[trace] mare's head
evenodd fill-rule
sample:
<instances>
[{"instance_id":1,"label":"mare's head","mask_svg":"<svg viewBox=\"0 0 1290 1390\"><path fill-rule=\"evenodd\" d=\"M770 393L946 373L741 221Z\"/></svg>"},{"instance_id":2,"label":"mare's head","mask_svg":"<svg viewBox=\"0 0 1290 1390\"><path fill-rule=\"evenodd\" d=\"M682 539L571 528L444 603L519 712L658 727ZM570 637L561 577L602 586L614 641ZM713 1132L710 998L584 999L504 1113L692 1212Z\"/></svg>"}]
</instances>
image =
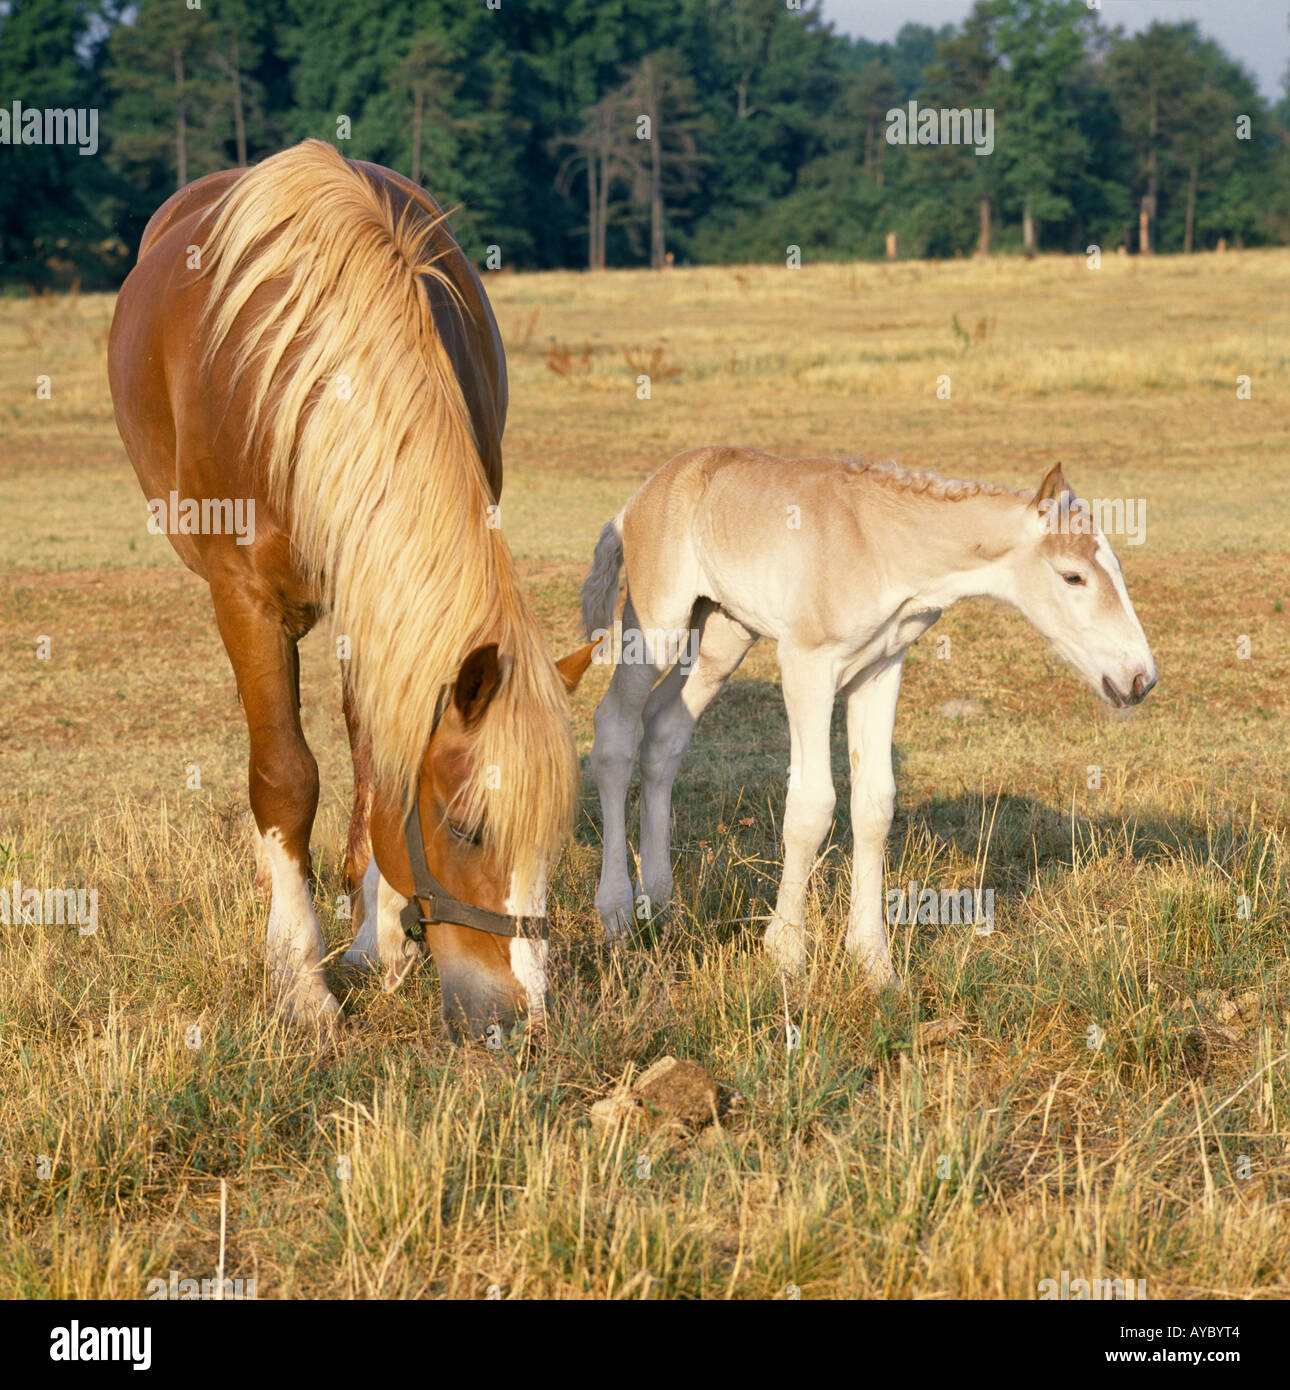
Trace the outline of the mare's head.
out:
<instances>
[{"instance_id":1,"label":"mare's head","mask_svg":"<svg viewBox=\"0 0 1290 1390\"><path fill-rule=\"evenodd\" d=\"M416 809L427 865L435 880L456 902L497 914L498 926L507 918L546 919L546 871L567 829L577 766L564 692L571 692L587 667L593 648L585 647L554 664L556 680L537 682L539 692L552 685L561 693L561 709L545 709L538 715L522 706L534 693L490 643L471 652L462 664L420 765ZM454 1040L494 1038L522 1018L535 1025L544 1021L547 986L547 944L531 920L517 936L500 935L477 927L430 920L424 927L424 939L434 958L441 983L443 1016ZM401 807L392 799L378 796L372 823L373 849L383 876L404 897L412 897L412 873Z\"/></svg>"},{"instance_id":2,"label":"mare's head","mask_svg":"<svg viewBox=\"0 0 1290 1390\"><path fill-rule=\"evenodd\" d=\"M1105 535L1096 526L1087 503L1077 500L1057 464L1048 472L1024 514L1025 540L1011 552L1013 601L1075 671L1114 707L1139 704L1157 682L1156 665L1124 585L1120 564Z\"/></svg>"}]
</instances>

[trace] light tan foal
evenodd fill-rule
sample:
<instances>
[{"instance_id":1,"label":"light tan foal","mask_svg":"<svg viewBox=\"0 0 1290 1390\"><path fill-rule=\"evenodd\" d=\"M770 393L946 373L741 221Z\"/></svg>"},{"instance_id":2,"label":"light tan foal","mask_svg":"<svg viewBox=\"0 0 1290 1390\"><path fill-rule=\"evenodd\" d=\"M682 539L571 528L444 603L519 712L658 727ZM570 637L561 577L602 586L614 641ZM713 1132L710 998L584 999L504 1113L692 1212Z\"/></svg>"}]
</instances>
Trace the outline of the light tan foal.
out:
<instances>
[{"instance_id":1,"label":"light tan foal","mask_svg":"<svg viewBox=\"0 0 1290 1390\"><path fill-rule=\"evenodd\" d=\"M831 459L786 460L748 449L710 448L681 453L646 481L602 532L581 598L588 637L609 644L620 568L628 573L620 660L596 718L592 761L603 812L603 863L596 904L611 940L671 898L670 801L675 774L698 718L760 635L776 640L791 739L782 878L764 941L785 968L804 960L803 908L808 881L835 806L828 729L836 693L846 692L854 861L847 943L876 987L895 984L882 909L883 857L894 804L891 741L904 652L954 603L969 596L990 596L1015 606L1094 689L1115 707L1140 703L1156 682L1156 667L1112 549L1055 465L1032 496L989 484L951 482L926 474ZM625 800L638 749L641 763L641 877L633 894L626 843Z\"/></svg>"}]
</instances>

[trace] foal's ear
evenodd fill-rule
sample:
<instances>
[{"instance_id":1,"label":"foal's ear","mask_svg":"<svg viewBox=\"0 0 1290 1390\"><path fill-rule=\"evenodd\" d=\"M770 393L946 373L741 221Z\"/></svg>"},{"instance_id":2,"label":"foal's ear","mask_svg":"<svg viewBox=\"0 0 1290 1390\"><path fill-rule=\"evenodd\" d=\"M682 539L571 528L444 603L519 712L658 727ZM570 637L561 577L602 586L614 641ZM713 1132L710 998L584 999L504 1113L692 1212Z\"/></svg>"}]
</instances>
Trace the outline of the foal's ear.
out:
<instances>
[{"instance_id":1,"label":"foal's ear","mask_svg":"<svg viewBox=\"0 0 1290 1390\"><path fill-rule=\"evenodd\" d=\"M572 693L589 666L597 644L591 643L568 654L555 663L568 691Z\"/></svg>"},{"instance_id":2,"label":"foal's ear","mask_svg":"<svg viewBox=\"0 0 1290 1390\"><path fill-rule=\"evenodd\" d=\"M500 676L497 644L488 644L475 649L464 660L454 687L453 700L464 725L471 726L480 718L495 695L500 684Z\"/></svg>"},{"instance_id":3,"label":"foal's ear","mask_svg":"<svg viewBox=\"0 0 1290 1390\"><path fill-rule=\"evenodd\" d=\"M1062 465L1058 461L1046 474L1037 491L1033 500L1033 504L1037 509L1041 503L1057 500L1071 490L1062 473Z\"/></svg>"}]
</instances>

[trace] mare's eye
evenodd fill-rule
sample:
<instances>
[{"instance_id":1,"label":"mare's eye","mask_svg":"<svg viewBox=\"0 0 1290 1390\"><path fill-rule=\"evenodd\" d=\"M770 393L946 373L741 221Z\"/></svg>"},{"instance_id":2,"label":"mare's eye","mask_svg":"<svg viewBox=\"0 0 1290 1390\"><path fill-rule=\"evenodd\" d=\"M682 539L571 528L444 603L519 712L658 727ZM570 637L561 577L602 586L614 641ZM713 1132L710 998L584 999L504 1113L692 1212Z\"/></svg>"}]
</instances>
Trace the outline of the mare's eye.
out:
<instances>
[{"instance_id":1,"label":"mare's eye","mask_svg":"<svg viewBox=\"0 0 1290 1390\"><path fill-rule=\"evenodd\" d=\"M448 823L448 827L453 837L462 843L477 846L481 843L482 835L479 829L472 829L450 820Z\"/></svg>"},{"instance_id":2,"label":"mare's eye","mask_svg":"<svg viewBox=\"0 0 1290 1390\"><path fill-rule=\"evenodd\" d=\"M1077 586L1084 585L1086 582L1083 576L1077 572L1065 572L1062 577L1068 585Z\"/></svg>"}]
</instances>

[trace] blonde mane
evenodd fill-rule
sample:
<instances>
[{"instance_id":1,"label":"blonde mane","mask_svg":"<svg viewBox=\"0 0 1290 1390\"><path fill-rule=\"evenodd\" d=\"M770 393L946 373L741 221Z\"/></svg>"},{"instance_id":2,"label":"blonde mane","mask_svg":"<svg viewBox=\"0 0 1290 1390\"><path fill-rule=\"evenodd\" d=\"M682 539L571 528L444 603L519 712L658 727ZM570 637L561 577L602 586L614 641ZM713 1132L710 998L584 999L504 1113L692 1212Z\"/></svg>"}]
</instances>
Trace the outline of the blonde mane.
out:
<instances>
[{"instance_id":1,"label":"blonde mane","mask_svg":"<svg viewBox=\"0 0 1290 1390\"><path fill-rule=\"evenodd\" d=\"M347 677L378 782L412 803L440 688L454 681L465 656L478 645L497 641L507 677L481 724L455 815L477 827L524 888L558 851L570 825L577 786L577 765L564 688L524 596L500 530L470 417L452 362L435 328L427 281L458 297L454 283L436 262L457 249L439 220L413 202L396 218L388 193L324 143L307 141L249 170L211 210L212 225L202 253L208 279L206 364L229 342L234 380L250 387L247 431L272 502L288 520L297 564L326 597L334 635L349 638ZM253 295L269 282L282 287L252 321L237 323Z\"/></svg>"},{"instance_id":2,"label":"blonde mane","mask_svg":"<svg viewBox=\"0 0 1290 1390\"><path fill-rule=\"evenodd\" d=\"M1022 496L1013 489L1001 484L979 481L966 481L947 479L930 470L916 472L907 470L893 462L867 463L859 459L847 459L848 471L892 488L925 495L934 500L956 501L979 496Z\"/></svg>"}]
</instances>

